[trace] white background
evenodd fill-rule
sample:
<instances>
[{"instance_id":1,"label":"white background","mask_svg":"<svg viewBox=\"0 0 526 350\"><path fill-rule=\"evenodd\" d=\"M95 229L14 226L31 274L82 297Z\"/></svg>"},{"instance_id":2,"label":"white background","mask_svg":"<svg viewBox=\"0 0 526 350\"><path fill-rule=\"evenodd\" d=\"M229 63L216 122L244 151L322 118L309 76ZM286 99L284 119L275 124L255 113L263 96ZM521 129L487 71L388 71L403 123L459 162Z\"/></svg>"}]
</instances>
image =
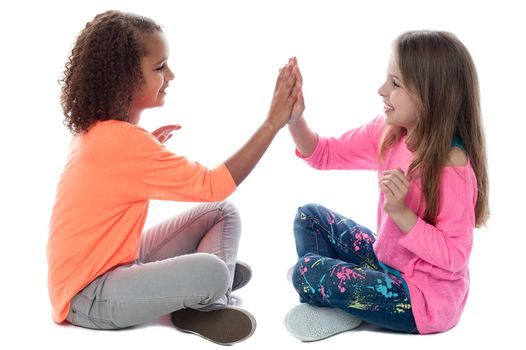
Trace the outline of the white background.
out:
<instances>
[{"instance_id":1,"label":"white background","mask_svg":"<svg viewBox=\"0 0 526 350\"><path fill-rule=\"evenodd\" d=\"M173 151L214 168L242 145L266 117L278 69L292 56L297 56L303 73L307 108L305 115L313 129L323 135L336 136L379 115L383 107L377 91L384 78L391 42L403 31L413 29L436 29L454 32L470 50L478 68L489 155L492 218L485 229L476 230L470 267L472 283L468 302L459 325L447 333L428 336L407 336L364 327L317 343L302 343L288 334L282 322L286 312L297 304L297 296L284 276L296 257L291 225L297 206L310 202L319 202L374 229L376 224L376 174L364 172L313 171L295 157L287 129L281 131L258 166L230 199L241 211L244 231L238 256L253 267L252 283L236 293L243 305L257 317L258 327L253 336L235 348L250 349L277 346L289 349L349 348L440 349L480 344L514 349L525 343L520 335L523 328L525 283L522 264L525 231L522 224L525 192L521 173L524 149L524 84L525 80L524 17L517 2L405 1L174 1L4 1L0 6L0 27L1 169L2 227L0 303L1 348L108 349L180 348L213 349L219 346L172 329L167 318L129 330L100 332L53 324L46 286L47 269L45 251L49 219L58 178L64 164L70 134L62 124L58 80L77 33L98 13L112 8L147 15L162 25L170 44L170 62L175 75L163 108L144 112L140 125L149 130L174 122L183 126L166 145ZM146 227L189 207L189 203L152 202Z\"/></svg>"}]
</instances>

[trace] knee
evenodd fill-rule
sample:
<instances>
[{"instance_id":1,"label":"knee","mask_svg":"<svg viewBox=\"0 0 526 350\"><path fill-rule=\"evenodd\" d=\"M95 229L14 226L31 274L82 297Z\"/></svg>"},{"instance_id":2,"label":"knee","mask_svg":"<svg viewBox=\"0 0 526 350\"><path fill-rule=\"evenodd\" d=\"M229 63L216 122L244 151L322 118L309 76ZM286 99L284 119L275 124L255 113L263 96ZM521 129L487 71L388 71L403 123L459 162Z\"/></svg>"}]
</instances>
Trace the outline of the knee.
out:
<instances>
[{"instance_id":1,"label":"knee","mask_svg":"<svg viewBox=\"0 0 526 350\"><path fill-rule=\"evenodd\" d=\"M201 275L201 280L204 284L203 289L209 291L209 301L211 302L217 300L226 294L230 286L230 273L225 262L213 254L201 253L195 253L199 255Z\"/></svg>"},{"instance_id":2,"label":"knee","mask_svg":"<svg viewBox=\"0 0 526 350\"><path fill-rule=\"evenodd\" d=\"M223 212L223 216L227 218L237 225L240 225L241 221L240 215L238 210L236 206L230 202L228 201L224 201L219 204L219 209Z\"/></svg>"},{"instance_id":3,"label":"knee","mask_svg":"<svg viewBox=\"0 0 526 350\"><path fill-rule=\"evenodd\" d=\"M219 203L220 208L227 213L234 215L239 215L238 212L237 208L232 202L228 201L223 201Z\"/></svg>"},{"instance_id":4,"label":"knee","mask_svg":"<svg viewBox=\"0 0 526 350\"><path fill-rule=\"evenodd\" d=\"M294 221L294 227L305 227L305 225L311 225L313 221L320 217L320 208L325 208L318 204L310 203L302 206L298 207L296 215Z\"/></svg>"},{"instance_id":5,"label":"knee","mask_svg":"<svg viewBox=\"0 0 526 350\"><path fill-rule=\"evenodd\" d=\"M312 253L308 253L300 257L293 269L292 278L293 283L294 287L298 290L303 284L302 282L305 276L305 275L309 273L312 266L315 261L322 257Z\"/></svg>"},{"instance_id":6,"label":"knee","mask_svg":"<svg viewBox=\"0 0 526 350\"><path fill-rule=\"evenodd\" d=\"M321 207L321 205L314 203L307 203L309 204L305 204L299 207L298 208L298 212L310 213L315 212L316 212L319 207Z\"/></svg>"},{"instance_id":7,"label":"knee","mask_svg":"<svg viewBox=\"0 0 526 350\"><path fill-rule=\"evenodd\" d=\"M305 217L315 217L319 216L320 209L324 209L324 207L318 204L313 203L309 203L302 206L298 207L297 212L296 219L300 219L300 220Z\"/></svg>"},{"instance_id":8,"label":"knee","mask_svg":"<svg viewBox=\"0 0 526 350\"><path fill-rule=\"evenodd\" d=\"M322 257L321 256L311 252L308 252L299 258L296 264L296 267L298 267L298 270L303 270L308 266L312 264L312 261L315 261Z\"/></svg>"}]
</instances>

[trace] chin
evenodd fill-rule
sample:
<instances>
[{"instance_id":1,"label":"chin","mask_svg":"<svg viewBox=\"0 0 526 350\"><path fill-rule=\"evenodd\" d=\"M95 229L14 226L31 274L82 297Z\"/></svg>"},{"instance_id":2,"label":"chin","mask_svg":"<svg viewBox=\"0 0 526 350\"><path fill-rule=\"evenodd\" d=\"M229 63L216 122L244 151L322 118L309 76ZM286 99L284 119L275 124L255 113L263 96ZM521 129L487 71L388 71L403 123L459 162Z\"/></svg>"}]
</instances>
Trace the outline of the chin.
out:
<instances>
[{"instance_id":1,"label":"chin","mask_svg":"<svg viewBox=\"0 0 526 350\"><path fill-rule=\"evenodd\" d=\"M164 106L165 103L164 98L161 98L157 100L155 105L152 107L160 107Z\"/></svg>"},{"instance_id":2,"label":"chin","mask_svg":"<svg viewBox=\"0 0 526 350\"><path fill-rule=\"evenodd\" d=\"M393 125L392 118L391 118L386 114L384 114L384 119L386 124L391 125Z\"/></svg>"}]
</instances>

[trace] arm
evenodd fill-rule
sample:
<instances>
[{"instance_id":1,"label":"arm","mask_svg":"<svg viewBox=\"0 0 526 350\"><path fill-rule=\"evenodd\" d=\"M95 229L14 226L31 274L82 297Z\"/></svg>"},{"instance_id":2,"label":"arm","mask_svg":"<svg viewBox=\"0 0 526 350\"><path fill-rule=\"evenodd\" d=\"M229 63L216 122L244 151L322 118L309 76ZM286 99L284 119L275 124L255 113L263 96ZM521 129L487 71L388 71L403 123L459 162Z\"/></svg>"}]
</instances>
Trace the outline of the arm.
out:
<instances>
[{"instance_id":1,"label":"arm","mask_svg":"<svg viewBox=\"0 0 526 350\"><path fill-rule=\"evenodd\" d=\"M318 141L318 137L316 133L310 129L305 119L301 115L293 120L289 121L288 125L289 131L294 141L297 148L301 154L305 157L309 157L314 151L316 147ZM303 102L303 97L301 93L301 100ZM300 97L298 97L298 102L300 99Z\"/></svg>"},{"instance_id":2,"label":"arm","mask_svg":"<svg viewBox=\"0 0 526 350\"><path fill-rule=\"evenodd\" d=\"M245 179L259 161L269 146L276 134L281 128L280 126L266 120L256 131L250 139L236 152L229 158L224 163L228 169L237 186Z\"/></svg>"},{"instance_id":3,"label":"arm","mask_svg":"<svg viewBox=\"0 0 526 350\"><path fill-rule=\"evenodd\" d=\"M409 250L420 258L435 266L451 272L456 272L464 268L469 261L469 257L472 246L473 227L466 224L446 222L438 223L434 225L429 224L420 218L417 218L417 222L410 231L399 240L399 244ZM470 215L466 212L461 212L465 217Z\"/></svg>"},{"instance_id":4,"label":"arm","mask_svg":"<svg viewBox=\"0 0 526 350\"><path fill-rule=\"evenodd\" d=\"M378 146L381 135L385 127L385 122L383 117L378 117L370 123L354 129L347 132L339 138L329 137L331 138L320 137L313 131L309 127L303 116L305 107L303 94L301 90L303 81L298 67L296 66L294 70L297 79L298 91L297 99L292 109L291 117L288 123L288 127L297 149L296 153L308 163L313 168L326 170L331 169L376 169L378 157ZM292 61L297 64L296 60Z\"/></svg>"},{"instance_id":5,"label":"arm","mask_svg":"<svg viewBox=\"0 0 526 350\"><path fill-rule=\"evenodd\" d=\"M298 94L296 83L297 79L293 72L295 65L294 61L289 60L289 63L281 69L278 77L270 110L267 118L263 124L259 127L251 138L235 153L224 162L236 184L239 185L253 169L265 152L277 133L289 120L293 106Z\"/></svg>"},{"instance_id":6,"label":"arm","mask_svg":"<svg viewBox=\"0 0 526 350\"><path fill-rule=\"evenodd\" d=\"M152 142L152 134L148 133L147 141L155 156L148 164L148 168L141 180L141 196L146 198L187 201L219 201L224 199L234 191L236 186L240 184L255 166L266 150L277 133L287 122L297 95L295 89L296 77L292 74L293 66L290 62L281 70L277 80L271 107L267 118L245 145L216 169L209 169L197 163L171 153L163 147L159 151L159 142ZM179 125L171 125L160 128L153 132L153 136L162 143L170 137L171 132L178 129ZM140 147L141 152L149 152L149 147Z\"/></svg>"},{"instance_id":7,"label":"arm","mask_svg":"<svg viewBox=\"0 0 526 350\"><path fill-rule=\"evenodd\" d=\"M474 226L474 207L476 200L472 193L476 193L476 179L460 176L454 172L443 175L440 190L440 209L435 225L429 224L417 216L405 203L405 199L410 183L400 169L392 171L385 171L380 182L380 187L384 195L384 209L388 215L405 235L400 239L399 244L412 252L420 258L435 266L439 267L447 271L455 272L460 270L467 264L472 244L472 233Z\"/></svg>"}]
</instances>

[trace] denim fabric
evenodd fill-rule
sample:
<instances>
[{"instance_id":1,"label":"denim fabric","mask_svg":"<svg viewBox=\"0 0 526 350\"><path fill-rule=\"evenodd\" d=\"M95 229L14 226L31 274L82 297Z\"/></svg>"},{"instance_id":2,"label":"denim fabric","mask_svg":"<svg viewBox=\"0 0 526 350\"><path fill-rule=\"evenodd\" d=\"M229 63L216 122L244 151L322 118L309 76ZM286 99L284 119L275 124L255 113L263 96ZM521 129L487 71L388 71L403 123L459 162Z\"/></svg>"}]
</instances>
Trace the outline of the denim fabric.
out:
<instances>
[{"instance_id":1,"label":"denim fabric","mask_svg":"<svg viewBox=\"0 0 526 350\"><path fill-rule=\"evenodd\" d=\"M294 232L299 260L295 266L292 278L294 286L300 297L300 301L318 306L337 307L363 320L391 330L410 333L417 332L408 292L401 277L389 272L378 260L372 248L376 237L371 231L349 219L322 206L313 203L299 208L294 223Z\"/></svg>"}]
</instances>

